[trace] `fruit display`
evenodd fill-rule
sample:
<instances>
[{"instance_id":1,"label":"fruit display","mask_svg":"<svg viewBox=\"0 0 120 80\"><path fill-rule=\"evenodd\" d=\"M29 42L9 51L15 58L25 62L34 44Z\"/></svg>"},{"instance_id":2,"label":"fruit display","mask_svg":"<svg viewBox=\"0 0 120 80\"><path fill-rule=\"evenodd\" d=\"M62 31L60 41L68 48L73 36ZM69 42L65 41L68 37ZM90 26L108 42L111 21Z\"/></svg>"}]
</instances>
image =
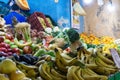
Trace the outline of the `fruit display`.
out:
<instances>
[{"instance_id":1,"label":"fruit display","mask_svg":"<svg viewBox=\"0 0 120 80\"><path fill-rule=\"evenodd\" d=\"M109 75L114 73L118 71L118 69L115 65L112 59L105 56L101 54L101 49L98 49L97 52L93 53L88 52L84 47L81 47L77 49L77 53L74 57L71 55L69 55L73 53L65 54L67 53L61 53L61 51L60 50L56 48L54 49L55 57L44 55L40 57L36 57L29 54L23 55L17 56L19 55L15 55L10 58L3 59L1 63L0 61L0 73L6 75L6 74L8 75L7 78L9 78L11 80L27 78L27 80L39 80L39 78L42 78L44 80L80 80L90 80L88 79L95 80L107 80ZM16 77L13 77L13 75L16 75ZM31 60L33 61L29 62L27 62ZM5 67L5 66L9 66L10 67ZM33 64L30 63L34 62L33 63Z\"/></svg>"},{"instance_id":2,"label":"fruit display","mask_svg":"<svg viewBox=\"0 0 120 80\"><path fill-rule=\"evenodd\" d=\"M86 44L82 44L88 49L91 48L95 48L101 46L102 46L103 53L107 54L111 54L110 53L109 49L112 48L118 49L118 45L113 38L112 38L108 36L98 37L92 34L89 35L85 33L81 33L80 36L81 41Z\"/></svg>"},{"instance_id":3,"label":"fruit display","mask_svg":"<svg viewBox=\"0 0 120 80\"><path fill-rule=\"evenodd\" d=\"M105 45L98 45L93 49L91 51L87 48L86 48L84 44L81 40L82 35L80 36L78 32L73 29L68 29L62 30L58 28L45 29L46 30L38 33L37 34L37 30L32 31L29 23L24 22L22 23L17 23L15 26L14 31L15 29L15 35L7 34L7 32L5 36L0 36L0 80L108 80L108 77L112 74L114 74L119 71L119 70L115 64L111 54L104 54ZM107 48L107 49L114 48L118 49L117 48L118 45L113 43L111 40L110 43L106 43L108 47ZM88 39L95 40L99 40L99 38L97 38L92 35ZM38 39L35 39L40 41L35 42L31 41L36 37ZM107 41L107 39L102 37L103 41ZM18 36L22 35L21 36L21 37ZM90 45L89 48L91 48Z\"/></svg>"},{"instance_id":4,"label":"fruit display","mask_svg":"<svg viewBox=\"0 0 120 80\"><path fill-rule=\"evenodd\" d=\"M114 42L114 39L108 36L98 37L93 34L89 34L89 35L86 33L82 33L81 32L80 37L85 43L90 44L98 45L101 44L109 44Z\"/></svg>"}]
</instances>

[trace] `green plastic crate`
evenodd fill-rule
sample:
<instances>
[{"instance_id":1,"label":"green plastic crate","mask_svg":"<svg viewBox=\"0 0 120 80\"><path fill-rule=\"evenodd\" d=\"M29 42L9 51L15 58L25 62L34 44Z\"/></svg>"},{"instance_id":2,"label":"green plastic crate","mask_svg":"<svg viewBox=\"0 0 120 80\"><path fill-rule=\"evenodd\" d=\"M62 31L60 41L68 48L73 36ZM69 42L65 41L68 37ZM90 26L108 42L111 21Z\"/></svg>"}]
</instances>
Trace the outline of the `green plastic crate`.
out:
<instances>
[{"instance_id":1,"label":"green plastic crate","mask_svg":"<svg viewBox=\"0 0 120 80\"><path fill-rule=\"evenodd\" d=\"M110 76L108 80L120 80L120 72L116 72L116 73Z\"/></svg>"}]
</instances>

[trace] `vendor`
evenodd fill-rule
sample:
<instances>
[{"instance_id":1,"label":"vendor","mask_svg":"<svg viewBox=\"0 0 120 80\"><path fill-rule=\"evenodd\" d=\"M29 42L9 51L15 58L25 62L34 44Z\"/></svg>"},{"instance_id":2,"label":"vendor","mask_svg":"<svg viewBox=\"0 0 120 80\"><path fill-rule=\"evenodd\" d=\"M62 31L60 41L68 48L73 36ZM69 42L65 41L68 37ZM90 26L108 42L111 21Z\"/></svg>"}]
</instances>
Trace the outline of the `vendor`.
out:
<instances>
[{"instance_id":1,"label":"vendor","mask_svg":"<svg viewBox=\"0 0 120 80\"><path fill-rule=\"evenodd\" d=\"M20 8L15 4L13 4L11 8L11 11L8 15L4 16L4 18L6 22L6 24L10 25L8 24L10 24L12 28L13 23L12 25L13 22L12 21L15 16L18 22L25 22L26 20L26 18L21 14L20 13Z\"/></svg>"}]
</instances>

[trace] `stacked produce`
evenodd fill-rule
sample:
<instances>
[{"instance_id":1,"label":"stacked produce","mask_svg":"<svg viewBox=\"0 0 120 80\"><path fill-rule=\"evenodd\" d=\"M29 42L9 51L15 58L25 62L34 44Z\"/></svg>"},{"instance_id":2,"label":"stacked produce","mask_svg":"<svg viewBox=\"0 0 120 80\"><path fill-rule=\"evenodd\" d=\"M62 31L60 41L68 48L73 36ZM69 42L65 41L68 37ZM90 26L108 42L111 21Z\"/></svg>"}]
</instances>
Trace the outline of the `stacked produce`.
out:
<instances>
[{"instance_id":1,"label":"stacked produce","mask_svg":"<svg viewBox=\"0 0 120 80\"><path fill-rule=\"evenodd\" d=\"M109 54L110 54L110 53L109 49L112 48L118 49L118 44L117 44L113 41L116 41L112 38L108 36L98 37L94 36L96 35L91 34L89 35L85 33L81 33L83 34L80 34L80 38L83 43L86 43L84 44L87 49L92 48L98 48L96 47L102 46L103 53L107 54L105 53Z\"/></svg>"},{"instance_id":2,"label":"stacked produce","mask_svg":"<svg viewBox=\"0 0 120 80\"><path fill-rule=\"evenodd\" d=\"M111 54L104 55L103 52L104 54L103 48L101 48L101 46L95 48L95 50L88 51L88 49L84 47L84 46L80 38L79 33L72 29L61 30L57 27L52 29L45 29L45 32L40 32L36 35L31 36L30 29L30 25L27 23L17 23L15 26L15 35L14 37L7 34L6 34L5 38L0 36L0 45L3 45L4 42L4 46L0 46L0 49L5 47L5 50L0 50L0 57L1 57L0 62L0 80L108 80L108 76L118 71L118 69L114 63ZM34 43L32 40L33 37L39 38L36 40L41 40L39 41ZM1 54L6 53L7 54L11 52L11 54L7 56ZM99 39L92 36L91 37L90 39ZM46 40L45 41L45 42L42 41Z\"/></svg>"},{"instance_id":3,"label":"stacked produce","mask_svg":"<svg viewBox=\"0 0 120 80\"><path fill-rule=\"evenodd\" d=\"M96 52L92 53L88 52L85 48L81 47L79 47L77 51L77 52L76 56L71 55L72 53L67 54L63 53L56 48L54 50L55 57L49 55L45 53L47 55L41 56L43 57L36 58L32 56L31 57L32 58L34 58L30 60L37 59L31 62L34 62L34 64L30 64L29 62L29 65L24 63L25 61L20 63L20 59L23 60L22 56L16 58L16 56L12 57L11 59L13 60L12 63L16 64L17 69L18 70L23 72L25 78L31 78L33 80L39 80L39 77L44 79L45 80L57 80L55 79L64 80L81 80L79 79L86 80L107 80L109 75L114 73L118 71L118 70L111 58L108 58L101 54L101 49L100 49ZM11 80L15 80L8 76L12 74L13 74L15 70L11 71L8 73L7 73L1 70L9 71L9 69L5 69L1 68L1 67L4 66L3 62L9 59L5 59L0 63L0 73L5 74L7 74L9 79ZM10 66L10 63L9 65L8 62L4 65ZM40 52L36 54L42 54L42 52ZM12 67L16 67L13 65L12 65ZM30 55L29 56L28 58L30 58ZM26 62L28 61L27 59ZM19 60L17 60L18 58ZM5 66L4 68L6 68Z\"/></svg>"},{"instance_id":4,"label":"stacked produce","mask_svg":"<svg viewBox=\"0 0 120 80\"><path fill-rule=\"evenodd\" d=\"M5 21L1 16L0 19L0 36L5 36L6 28L5 29L6 25L5 27Z\"/></svg>"}]
</instances>

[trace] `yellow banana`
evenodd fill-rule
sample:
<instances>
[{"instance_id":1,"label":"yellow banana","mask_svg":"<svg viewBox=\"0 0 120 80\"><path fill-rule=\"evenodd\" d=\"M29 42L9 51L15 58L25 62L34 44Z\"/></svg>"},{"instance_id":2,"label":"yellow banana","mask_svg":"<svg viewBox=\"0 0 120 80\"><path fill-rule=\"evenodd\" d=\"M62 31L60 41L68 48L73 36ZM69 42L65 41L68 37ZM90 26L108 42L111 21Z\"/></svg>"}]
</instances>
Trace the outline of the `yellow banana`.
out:
<instances>
[{"instance_id":1,"label":"yellow banana","mask_svg":"<svg viewBox=\"0 0 120 80\"><path fill-rule=\"evenodd\" d=\"M81 68L78 68L78 71L77 69L76 74L79 79L80 80L84 80L82 76L80 75L82 75L81 72Z\"/></svg>"},{"instance_id":2,"label":"yellow banana","mask_svg":"<svg viewBox=\"0 0 120 80\"><path fill-rule=\"evenodd\" d=\"M98 56L96 59L95 57L95 63L99 66L104 67L111 68L115 69L117 67L110 65L106 64L103 60L102 62L102 58L101 60Z\"/></svg>"},{"instance_id":3,"label":"yellow banana","mask_svg":"<svg viewBox=\"0 0 120 80\"><path fill-rule=\"evenodd\" d=\"M92 70L97 68L99 66L94 63L90 63L92 64L85 64L86 67L91 69Z\"/></svg>"},{"instance_id":4,"label":"yellow banana","mask_svg":"<svg viewBox=\"0 0 120 80\"><path fill-rule=\"evenodd\" d=\"M67 79L68 80L79 80L79 79L76 74L76 72L75 74L76 70L80 67L78 66L71 66L68 68Z\"/></svg>"},{"instance_id":5,"label":"yellow banana","mask_svg":"<svg viewBox=\"0 0 120 80\"><path fill-rule=\"evenodd\" d=\"M46 80L53 80L51 76L49 74L47 70L48 67L46 66L48 66L47 63L44 63L40 65L39 68L39 72L41 77Z\"/></svg>"},{"instance_id":6,"label":"yellow banana","mask_svg":"<svg viewBox=\"0 0 120 80\"><path fill-rule=\"evenodd\" d=\"M82 69L81 73L82 71L82 77L86 80L107 80L107 77L105 76L101 76L96 74L96 73L89 71L88 72L86 68L84 69Z\"/></svg>"},{"instance_id":7,"label":"yellow banana","mask_svg":"<svg viewBox=\"0 0 120 80\"><path fill-rule=\"evenodd\" d=\"M92 70L98 74L103 75L108 75L106 76L110 75L110 71L108 70L104 67L99 67L99 66L95 69Z\"/></svg>"},{"instance_id":8,"label":"yellow banana","mask_svg":"<svg viewBox=\"0 0 120 80\"><path fill-rule=\"evenodd\" d=\"M111 72L109 73L112 74L113 74L119 70L117 69L107 68L105 67L106 70Z\"/></svg>"},{"instance_id":9,"label":"yellow banana","mask_svg":"<svg viewBox=\"0 0 120 80\"><path fill-rule=\"evenodd\" d=\"M60 60L63 64L67 66L67 64L63 57L62 58L61 54L59 50L55 48L55 54L56 54L55 58Z\"/></svg>"},{"instance_id":10,"label":"yellow banana","mask_svg":"<svg viewBox=\"0 0 120 80\"><path fill-rule=\"evenodd\" d=\"M66 65L70 66L76 63L77 61L78 63L78 60L76 56L75 58L73 58L70 60L65 60L67 64Z\"/></svg>"},{"instance_id":11,"label":"yellow banana","mask_svg":"<svg viewBox=\"0 0 120 80\"><path fill-rule=\"evenodd\" d=\"M26 71L27 73L27 77L32 78L38 77L37 76L38 73L33 69Z\"/></svg>"},{"instance_id":12,"label":"yellow banana","mask_svg":"<svg viewBox=\"0 0 120 80\"><path fill-rule=\"evenodd\" d=\"M114 65L114 62L106 57L98 51L96 52L98 53L96 53L98 57L102 59L105 63L112 65Z\"/></svg>"},{"instance_id":13,"label":"yellow banana","mask_svg":"<svg viewBox=\"0 0 120 80\"><path fill-rule=\"evenodd\" d=\"M88 68L85 68L85 72L92 76L96 76L94 75L98 76L99 75L92 70Z\"/></svg>"},{"instance_id":14,"label":"yellow banana","mask_svg":"<svg viewBox=\"0 0 120 80\"><path fill-rule=\"evenodd\" d=\"M39 61L34 65L39 66L45 62L47 62L45 60L41 60Z\"/></svg>"},{"instance_id":15,"label":"yellow banana","mask_svg":"<svg viewBox=\"0 0 120 80\"><path fill-rule=\"evenodd\" d=\"M73 58L71 57L65 53L62 53L61 56L68 60L71 60Z\"/></svg>"},{"instance_id":16,"label":"yellow banana","mask_svg":"<svg viewBox=\"0 0 120 80\"><path fill-rule=\"evenodd\" d=\"M50 75L52 78L52 80L64 80L64 79L58 76L55 76L55 75L51 73L51 68L48 64L47 69L47 71Z\"/></svg>"},{"instance_id":17,"label":"yellow banana","mask_svg":"<svg viewBox=\"0 0 120 80\"><path fill-rule=\"evenodd\" d=\"M62 61L59 60L61 59L56 58L55 61L57 66L59 70L63 72L67 72L67 66L63 65Z\"/></svg>"},{"instance_id":18,"label":"yellow banana","mask_svg":"<svg viewBox=\"0 0 120 80\"><path fill-rule=\"evenodd\" d=\"M34 66L30 66L23 64L19 62L15 62L17 63L17 65L21 66L22 69L28 70L33 69L37 69L39 67Z\"/></svg>"},{"instance_id":19,"label":"yellow banana","mask_svg":"<svg viewBox=\"0 0 120 80\"><path fill-rule=\"evenodd\" d=\"M61 74L58 72L53 68L51 70L51 74L54 74L52 75L57 76L63 78L63 80L67 80L67 77L66 76Z\"/></svg>"},{"instance_id":20,"label":"yellow banana","mask_svg":"<svg viewBox=\"0 0 120 80\"><path fill-rule=\"evenodd\" d=\"M84 79L87 80L108 80L108 77L106 76L85 76Z\"/></svg>"},{"instance_id":21,"label":"yellow banana","mask_svg":"<svg viewBox=\"0 0 120 80\"><path fill-rule=\"evenodd\" d=\"M69 60L64 58L65 57L62 57L59 50L57 49L55 49L56 56L56 60L61 61L59 62L63 64L62 65L66 66L70 66L75 64L79 62L80 61L76 58L78 57L75 57ZM57 65L57 62L56 63Z\"/></svg>"},{"instance_id":22,"label":"yellow banana","mask_svg":"<svg viewBox=\"0 0 120 80\"><path fill-rule=\"evenodd\" d=\"M81 50L85 53L84 54L90 55L91 53L84 48Z\"/></svg>"},{"instance_id":23,"label":"yellow banana","mask_svg":"<svg viewBox=\"0 0 120 80\"><path fill-rule=\"evenodd\" d=\"M66 80L60 77L56 76L55 76L52 74L50 74L53 79L54 80Z\"/></svg>"},{"instance_id":24,"label":"yellow banana","mask_svg":"<svg viewBox=\"0 0 120 80\"><path fill-rule=\"evenodd\" d=\"M65 80L57 75L56 77L56 75L51 73L51 68L47 63L47 67L46 70L48 74L52 77L52 80Z\"/></svg>"},{"instance_id":25,"label":"yellow banana","mask_svg":"<svg viewBox=\"0 0 120 80\"><path fill-rule=\"evenodd\" d=\"M64 80L60 77L56 76L55 75L51 73L51 68L47 63L47 67L46 70L48 74L52 77L52 80Z\"/></svg>"}]
</instances>

